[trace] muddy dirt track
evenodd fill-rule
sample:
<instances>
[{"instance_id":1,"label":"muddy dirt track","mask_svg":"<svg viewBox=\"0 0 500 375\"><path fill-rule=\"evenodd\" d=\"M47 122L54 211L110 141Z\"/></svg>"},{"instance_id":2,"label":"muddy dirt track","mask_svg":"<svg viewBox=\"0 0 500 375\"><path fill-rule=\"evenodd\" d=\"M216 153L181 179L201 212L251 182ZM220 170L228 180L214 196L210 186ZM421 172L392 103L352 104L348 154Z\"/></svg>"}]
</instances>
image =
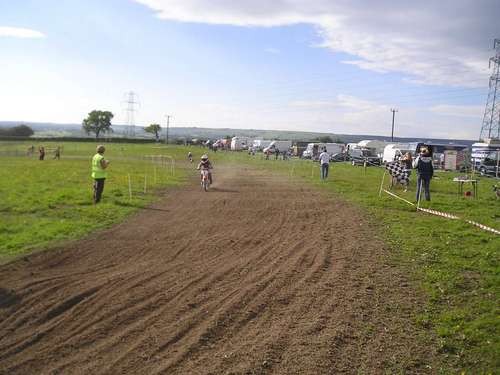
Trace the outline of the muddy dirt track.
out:
<instances>
[{"instance_id":1,"label":"muddy dirt track","mask_svg":"<svg viewBox=\"0 0 500 375\"><path fill-rule=\"evenodd\" d=\"M260 171L220 168L212 191L203 194L194 180L189 187L170 192L155 205L138 213L124 223L62 248L29 256L0 267L0 374L87 374L100 373L169 374L319 374L360 373L373 374L403 370L407 373L432 373L433 346L420 346L410 316L420 301L398 269L387 262L388 251L359 211L344 203L336 201L311 188Z\"/></svg>"}]
</instances>

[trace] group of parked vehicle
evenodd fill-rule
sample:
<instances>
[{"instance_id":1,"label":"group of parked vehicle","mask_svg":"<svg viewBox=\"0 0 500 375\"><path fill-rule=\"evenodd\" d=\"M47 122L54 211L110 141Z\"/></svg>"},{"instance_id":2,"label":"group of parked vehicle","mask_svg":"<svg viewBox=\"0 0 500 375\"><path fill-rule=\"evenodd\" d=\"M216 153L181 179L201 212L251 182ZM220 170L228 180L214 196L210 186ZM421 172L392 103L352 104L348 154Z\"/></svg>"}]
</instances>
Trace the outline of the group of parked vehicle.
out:
<instances>
[{"instance_id":1,"label":"group of parked vehicle","mask_svg":"<svg viewBox=\"0 0 500 375\"><path fill-rule=\"evenodd\" d=\"M409 154L414 158L417 154L417 150L422 143L414 142L403 143L399 142L390 142L378 140L364 140L357 143L346 143L296 142L281 140L265 140L259 139L255 140L245 137L233 137L230 144L230 149L234 151L246 150L250 153L261 151L267 156L276 155L296 156L305 159L318 160L319 156L324 150L330 155L330 162L348 162L353 165L378 166L401 159L402 155ZM453 144L429 142L424 142L432 151L434 168L455 171L477 170L481 175L490 175L500 177L499 165L500 151L500 141L486 140L485 142L475 143L470 147L465 144Z\"/></svg>"}]
</instances>

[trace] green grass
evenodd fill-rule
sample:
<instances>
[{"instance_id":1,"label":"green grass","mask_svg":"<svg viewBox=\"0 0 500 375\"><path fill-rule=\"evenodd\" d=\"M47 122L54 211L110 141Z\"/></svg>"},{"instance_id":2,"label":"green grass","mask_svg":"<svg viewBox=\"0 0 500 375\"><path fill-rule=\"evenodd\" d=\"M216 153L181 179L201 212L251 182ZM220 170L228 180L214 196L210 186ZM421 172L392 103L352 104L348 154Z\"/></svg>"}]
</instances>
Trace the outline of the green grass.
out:
<instances>
[{"instance_id":1,"label":"green grass","mask_svg":"<svg viewBox=\"0 0 500 375\"><path fill-rule=\"evenodd\" d=\"M432 329L438 337L440 349L450 369L460 368L471 374L494 373L500 371L499 257L500 237L474 227L462 221L453 221L414 211L412 207L385 194L379 199L378 192L383 170L378 168L365 169L344 164L332 164L330 181L319 182L319 165L304 161L267 161L240 153L219 153L212 156L216 166L220 163L248 164L287 175L296 181L312 184L360 207L373 222L377 222L381 232L392 248L393 258L414 277L416 283L426 291L428 300L423 313L415 317L417 323L424 330ZM181 168L176 168L174 177L168 167L157 168L157 180L154 184L154 166L140 157L151 154L167 154L178 160L184 160L188 149L181 147L165 147L153 145L107 144L106 156L111 162L102 204L93 207L90 172L90 157L94 154L95 143L65 143L61 161L53 160L49 154L44 162L23 155L32 142L0 142L0 193L0 260L55 244L60 241L77 238L121 220L154 199L154 190L181 184L187 172ZM478 200L457 196L453 173L437 173L431 184L432 202L423 202L423 206L451 213L500 229L500 201L496 201L491 188L494 180L486 178L480 180ZM414 182L408 194L396 189L397 194L413 202L415 189ZM133 199L128 198L128 173L132 179ZM148 177L148 194L143 193L145 173ZM44 142L45 146L52 148L61 144ZM204 150L194 147L195 158Z\"/></svg>"},{"instance_id":2,"label":"green grass","mask_svg":"<svg viewBox=\"0 0 500 375\"><path fill-rule=\"evenodd\" d=\"M35 249L40 249L64 240L74 239L101 228L107 227L147 204L153 199L155 190L182 183L185 171L178 163L172 174L171 162L164 165L158 165L143 159L144 155L160 154L169 155L175 159L184 161L187 152L185 148L171 146L167 148L153 144L106 144L105 158L111 160L102 203L96 206L92 205L92 180L90 176L90 158L95 152L96 145L92 143L43 143L48 148L53 148L57 145L62 145L64 149L61 160L53 160L51 154L47 154L44 161L37 160L37 156L30 158L24 155L31 143L13 142L2 142L0 146L0 154L20 155L0 157L1 166L0 171L0 260L4 261ZM133 199L129 198L128 178L130 174ZM146 195L144 191L144 181L146 175Z\"/></svg>"},{"instance_id":3,"label":"green grass","mask_svg":"<svg viewBox=\"0 0 500 375\"><path fill-rule=\"evenodd\" d=\"M422 313L415 317L416 323L424 330L433 330L438 338L439 349L443 356L445 364L444 372L453 372L458 368L471 374L496 373L500 370L500 347L499 270L500 236L483 231L462 221L455 221L418 212L410 205L384 194L379 198L379 188L384 169L371 167L366 170L343 163L331 164L330 179L326 182L319 181L319 164L308 161L284 161L262 160L261 156L249 157L241 153L216 157L235 163L246 163L290 176L294 180L312 184L360 207L373 222L377 222L381 232L391 247L394 261L409 272L418 288L422 287L428 297L428 302ZM437 172L431 183L431 202L423 202L422 207L444 211L500 229L500 202L495 199L492 189L495 180L481 177L478 188L478 200L457 195L457 187L452 180L457 174L449 172ZM415 175L413 175L410 191L406 193L397 188L394 192L410 201L415 201Z\"/></svg>"}]
</instances>

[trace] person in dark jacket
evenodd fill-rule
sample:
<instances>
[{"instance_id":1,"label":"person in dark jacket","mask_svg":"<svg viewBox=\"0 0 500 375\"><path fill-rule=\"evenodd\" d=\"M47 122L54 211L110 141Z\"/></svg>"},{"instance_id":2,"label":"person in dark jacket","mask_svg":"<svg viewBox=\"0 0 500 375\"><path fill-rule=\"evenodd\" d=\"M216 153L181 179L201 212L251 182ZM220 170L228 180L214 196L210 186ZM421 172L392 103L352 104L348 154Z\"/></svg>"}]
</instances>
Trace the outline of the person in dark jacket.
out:
<instances>
[{"instance_id":1,"label":"person in dark jacket","mask_svg":"<svg viewBox=\"0 0 500 375\"><path fill-rule=\"evenodd\" d=\"M425 199L430 202L430 181L433 176L434 171L433 166L433 160L430 152L428 147L422 146L420 149L420 154L414 159L413 165L417 172L417 188L416 197L417 203L419 200L422 187L425 193Z\"/></svg>"}]
</instances>

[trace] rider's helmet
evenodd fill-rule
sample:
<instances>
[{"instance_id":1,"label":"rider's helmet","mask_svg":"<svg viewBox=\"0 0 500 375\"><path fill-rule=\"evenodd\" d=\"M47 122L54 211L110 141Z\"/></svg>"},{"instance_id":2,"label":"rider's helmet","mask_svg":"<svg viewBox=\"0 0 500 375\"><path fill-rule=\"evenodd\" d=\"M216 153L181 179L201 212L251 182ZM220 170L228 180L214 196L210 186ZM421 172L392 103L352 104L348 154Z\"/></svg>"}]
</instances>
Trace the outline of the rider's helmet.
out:
<instances>
[{"instance_id":1,"label":"rider's helmet","mask_svg":"<svg viewBox=\"0 0 500 375\"><path fill-rule=\"evenodd\" d=\"M208 155L205 154L201 156L201 160L204 161L208 160Z\"/></svg>"}]
</instances>

